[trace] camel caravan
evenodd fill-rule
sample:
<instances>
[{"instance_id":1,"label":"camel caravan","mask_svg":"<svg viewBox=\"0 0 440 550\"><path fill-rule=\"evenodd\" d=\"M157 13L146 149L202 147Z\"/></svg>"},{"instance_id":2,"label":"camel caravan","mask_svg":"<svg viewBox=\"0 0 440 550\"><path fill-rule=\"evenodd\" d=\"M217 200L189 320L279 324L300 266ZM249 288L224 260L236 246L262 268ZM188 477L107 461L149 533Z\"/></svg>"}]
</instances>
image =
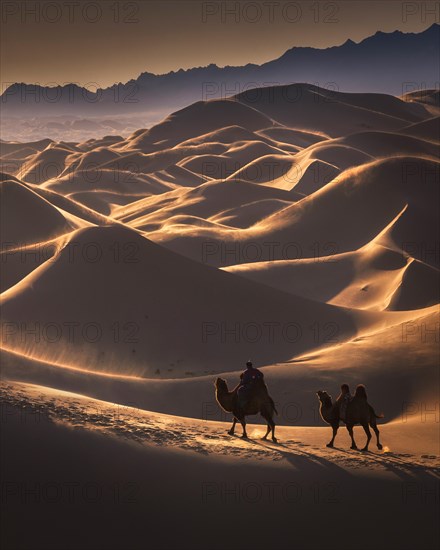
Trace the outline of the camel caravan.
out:
<instances>
[{"instance_id":1,"label":"camel caravan","mask_svg":"<svg viewBox=\"0 0 440 550\"><path fill-rule=\"evenodd\" d=\"M272 440L276 444L274 414L278 414L273 400L269 393L265 382L263 373L254 367L250 359L246 364L246 369L240 376L240 383L230 392L227 383L223 378L217 378L215 382L215 393L217 402L224 411L233 414L233 423L227 434L234 435L237 422L241 424L243 431L241 438L247 439L246 424L246 416L260 414L267 421L267 431L261 439L266 440L269 434L272 433ZM345 423L352 442L351 449L356 450L358 449L354 439L353 429L354 425L361 425L366 433L367 441L361 451L368 451L371 435L370 426L375 433L377 441L377 449L382 450L377 423L377 418L383 418L383 414L377 415L372 407L368 402L365 386L361 384L356 387L355 394L351 395L348 384L342 384L341 392L334 403L328 392L320 390L316 393L320 403L320 414L323 420L332 427L332 439L326 446L332 449L341 422Z\"/></svg>"}]
</instances>

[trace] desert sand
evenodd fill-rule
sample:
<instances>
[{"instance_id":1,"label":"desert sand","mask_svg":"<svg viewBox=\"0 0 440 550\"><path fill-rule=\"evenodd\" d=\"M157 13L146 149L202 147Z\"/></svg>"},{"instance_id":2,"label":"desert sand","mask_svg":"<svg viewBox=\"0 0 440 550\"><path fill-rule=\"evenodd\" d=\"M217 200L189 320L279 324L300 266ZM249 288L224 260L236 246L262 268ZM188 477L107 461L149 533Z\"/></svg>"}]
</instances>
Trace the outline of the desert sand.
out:
<instances>
[{"instance_id":1,"label":"desert sand","mask_svg":"<svg viewBox=\"0 0 440 550\"><path fill-rule=\"evenodd\" d=\"M406 549L432 550L437 544L440 464L439 400L439 262L440 106L433 96L338 93L305 84L266 89L221 100L200 101L176 112L150 128L137 130L128 137L111 136L83 141L1 142L1 380L5 518L3 540L10 548L146 548L197 548ZM231 418L215 403L214 380L222 376L233 389L248 357L263 373L279 412L276 418L278 443L259 441L265 429L258 417L249 418L249 441L227 435ZM331 429L320 419L316 391L324 388L335 398L341 383L364 384L376 411L385 414L379 423L384 450L378 451L373 437L369 452L352 451L345 427L340 430L334 450L326 448ZM360 447L366 438L360 427L354 430Z\"/></svg>"}]
</instances>

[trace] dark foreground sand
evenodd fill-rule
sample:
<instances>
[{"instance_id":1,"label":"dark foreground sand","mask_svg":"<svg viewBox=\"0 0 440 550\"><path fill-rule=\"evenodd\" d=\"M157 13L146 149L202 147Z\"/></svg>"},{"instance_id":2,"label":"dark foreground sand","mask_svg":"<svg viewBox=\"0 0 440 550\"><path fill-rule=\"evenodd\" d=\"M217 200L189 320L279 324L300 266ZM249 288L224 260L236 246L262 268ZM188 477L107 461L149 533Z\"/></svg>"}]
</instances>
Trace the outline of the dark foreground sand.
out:
<instances>
[{"instance_id":1,"label":"dark foreground sand","mask_svg":"<svg viewBox=\"0 0 440 550\"><path fill-rule=\"evenodd\" d=\"M279 428L280 445L259 442L261 427L250 427L251 442L225 435L229 424L175 417L131 409L38 386L8 383L2 385L2 549L142 548L161 549L261 549L366 549L433 550L439 541L438 522L439 456L437 422L397 422L381 427L386 452L379 453L372 444L370 454L350 451L344 429L339 437L338 449L331 451L323 446L329 435L327 428ZM364 440L358 428L356 434L360 444Z\"/></svg>"}]
</instances>

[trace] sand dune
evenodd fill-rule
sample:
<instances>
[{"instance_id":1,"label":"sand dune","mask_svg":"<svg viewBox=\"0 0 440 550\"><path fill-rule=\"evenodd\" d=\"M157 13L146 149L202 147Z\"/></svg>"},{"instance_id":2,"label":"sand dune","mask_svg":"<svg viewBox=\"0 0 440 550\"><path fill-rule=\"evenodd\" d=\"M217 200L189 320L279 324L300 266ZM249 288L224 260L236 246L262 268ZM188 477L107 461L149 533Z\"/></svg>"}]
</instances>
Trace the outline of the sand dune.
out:
<instances>
[{"instance_id":1,"label":"sand dune","mask_svg":"<svg viewBox=\"0 0 440 550\"><path fill-rule=\"evenodd\" d=\"M126 141L125 149L138 149L143 151L146 146L148 151L151 146L159 144L163 147L169 147L203 134L229 126L240 126L252 132L273 125L272 120L252 107L241 104L236 101L224 100L213 100L211 101L200 101L174 113L162 122L143 132L133 136Z\"/></svg>"},{"instance_id":2,"label":"sand dune","mask_svg":"<svg viewBox=\"0 0 440 550\"><path fill-rule=\"evenodd\" d=\"M235 142L228 147L221 155L207 154L203 154L199 156L192 156L181 161L180 165L188 169L213 179L227 179L246 165L256 159L260 160L263 156L275 155L278 157L283 156L287 156L283 151L278 148L273 147L261 141L250 141L248 142Z\"/></svg>"},{"instance_id":3,"label":"sand dune","mask_svg":"<svg viewBox=\"0 0 440 550\"><path fill-rule=\"evenodd\" d=\"M123 141L125 137L117 135L108 135L110 136L105 136L99 139L92 138L80 143L77 145L78 149L84 150L86 151L95 149L97 147L101 147L106 146L108 147Z\"/></svg>"},{"instance_id":4,"label":"sand dune","mask_svg":"<svg viewBox=\"0 0 440 550\"><path fill-rule=\"evenodd\" d=\"M250 227L270 215L288 206L292 203L288 200L276 199L261 199L233 208L224 210L220 213L210 217L209 220L220 224L244 229Z\"/></svg>"},{"instance_id":5,"label":"sand dune","mask_svg":"<svg viewBox=\"0 0 440 550\"><path fill-rule=\"evenodd\" d=\"M299 147L307 147L310 145L329 138L328 135L321 132L309 132L278 126L276 127L268 128L256 132L261 136L268 136L272 139L277 140L279 144L288 144Z\"/></svg>"},{"instance_id":6,"label":"sand dune","mask_svg":"<svg viewBox=\"0 0 440 550\"><path fill-rule=\"evenodd\" d=\"M104 165L112 161L119 159L121 155L119 153L108 147L102 146L103 147L98 146L92 150L72 155L72 159L67 168L70 172L81 171ZM60 176L64 176L63 172Z\"/></svg>"},{"instance_id":7,"label":"sand dune","mask_svg":"<svg viewBox=\"0 0 440 550\"><path fill-rule=\"evenodd\" d=\"M282 150L290 149L295 151L299 148L293 146L289 148L288 144L276 138L269 137L265 131L260 131L254 132L237 125L227 126L187 140L180 143L179 146L181 147L211 143L233 144L237 142L245 142L256 141L263 142L272 147L279 147L282 143Z\"/></svg>"},{"instance_id":8,"label":"sand dune","mask_svg":"<svg viewBox=\"0 0 440 550\"><path fill-rule=\"evenodd\" d=\"M419 155L433 157L434 159L438 158L438 145L417 137L407 136L401 136L398 134L392 134L384 132L363 132L365 133L354 134L347 137L341 138L338 141L360 150L374 157L379 158L402 155ZM420 127L420 123L415 125L418 128L426 129L430 128L424 121Z\"/></svg>"},{"instance_id":9,"label":"sand dune","mask_svg":"<svg viewBox=\"0 0 440 550\"><path fill-rule=\"evenodd\" d=\"M418 308L423 303L423 307L438 304L440 300L439 277L439 271L424 263L414 260L410 264L403 274L402 282L393 295L388 309L403 310L413 310Z\"/></svg>"},{"instance_id":10,"label":"sand dune","mask_svg":"<svg viewBox=\"0 0 440 550\"><path fill-rule=\"evenodd\" d=\"M321 259L314 259L284 260L269 262L261 262L232 266L224 269L229 272L235 273L269 285L284 291L325 302L338 302L338 298L344 300L340 305L364 309L376 309L383 310L388 305L386 300L400 284L408 260L403 255L378 245L369 244L357 251L343 253ZM346 297L341 298L340 293L350 294L351 300Z\"/></svg>"},{"instance_id":11,"label":"sand dune","mask_svg":"<svg viewBox=\"0 0 440 550\"><path fill-rule=\"evenodd\" d=\"M426 140L428 140L436 142L440 142L440 117L438 116L407 126L399 131L402 133L420 138Z\"/></svg>"},{"instance_id":12,"label":"sand dune","mask_svg":"<svg viewBox=\"0 0 440 550\"><path fill-rule=\"evenodd\" d=\"M414 310L428 307L439 302L438 270L418 261L411 259L406 255L379 245L373 241L357 251L344 253L322 259L286 260L245 264L224 268L225 270L254 280L293 294L345 307L372 310Z\"/></svg>"},{"instance_id":13,"label":"sand dune","mask_svg":"<svg viewBox=\"0 0 440 550\"><path fill-rule=\"evenodd\" d=\"M320 257L358 249L387 230L382 241L401 250L412 246L414 257L433 265L438 264L435 235L438 221L438 163L414 157L397 157L369 163L347 171L315 193L269 217L246 230L237 230L234 234L224 231L213 232L189 227L187 231L168 229L166 234L151 233L150 238L188 256L199 259L201 246L208 241L214 249L221 250L226 244L237 250L226 259L220 253L212 254L208 259L213 265L222 266L255 261ZM420 186L428 199L420 201ZM269 246L263 244L268 242L276 244ZM435 250L429 256L427 250ZM377 201L378 192L382 200Z\"/></svg>"},{"instance_id":14,"label":"sand dune","mask_svg":"<svg viewBox=\"0 0 440 550\"><path fill-rule=\"evenodd\" d=\"M341 170L332 164L320 160L308 159L301 159L299 163L294 166L298 167L291 172L288 177L294 181L294 191L305 195L309 195L320 189L325 185L337 177L341 172Z\"/></svg>"},{"instance_id":15,"label":"sand dune","mask_svg":"<svg viewBox=\"0 0 440 550\"><path fill-rule=\"evenodd\" d=\"M94 209L88 208L79 202L77 202L68 196L64 196L49 189L43 187L30 184L23 184L28 188L35 192L36 194L45 199L53 205L74 216L89 223L98 225L107 224L110 220Z\"/></svg>"},{"instance_id":16,"label":"sand dune","mask_svg":"<svg viewBox=\"0 0 440 550\"><path fill-rule=\"evenodd\" d=\"M155 197L147 198L120 209L114 212L115 218L134 226L141 222L149 221L150 222L166 220L172 221L174 215L188 214L198 216L205 219L220 215L233 208L238 208L251 203L258 203L267 199L278 199L293 202L303 197L295 193L290 193L280 189L271 189L265 186L258 186L250 182L227 180L209 182L203 184L194 189L181 189Z\"/></svg>"},{"instance_id":17,"label":"sand dune","mask_svg":"<svg viewBox=\"0 0 440 550\"><path fill-rule=\"evenodd\" d=\"M57 238L43 242L34 243L11 248L6 243L2 243L2 250L0 254L1 269L0 288L0 292L4 292L13 286L18 283L38 267L46 262L49 262L53 258L65 241L66 237L62 236Z\"/></svg>"},{"instance_id":18,"label":"sand dune","mask_svg":"<svg viewBox=\"0 0 440 550\"><path fill-rule=\"evenodd\" d=\"M74 172L58 178L52 179L44 184L45 188L55 191L60 194L73 195L77 193L114 192L118 194L122 197L125 195L148 195L152 193L168 191L170 186L151 175L146 175L124 170L118 170L113 167L112 169L103 168Z\"/></svg>"},{"instance_id":19,"label":"sand dune","mask_svg":"<svg viewBox=\"0 0 440 550\"><path fill-rule=\"evenodd\" d=\"M50 143L47 148L30 157L27 158L17 174L22 180L29 183L40 184L52 178L60 176L65 169L67 160L69 156L74 154L70 149Z\"/></svg>"},{"instance_id":20,"label":"sand dune","mask_svg":"<svg viewBox=\"0 0 440 550\"><path fill-rule=\"evenodd\" d=\"M23 244L34 243L52 238L71 231L75 228L58 209L49 202L19 182L12 180L5 180L0 183L1 197L1 237L3 245L13 249Z\"/></svg>"},{"instance_id":21,"label":"sand dune","mask_svg":"<svg viewBox=\"0 0 440 550\"><path fill-rule=\"evenodd\" d=\"M319 131L324 132L330 136L335 137L365 129L371 129L387 131L395 130L410 122L416 122L429 117L429 113L423 105L406 102L384 94L352 94L333 92L307 84L292 84L294 85L263 88L248 91L236 96L237 101L254 108L279 123L296 129L314 132Z\"/></svg>"},{"instance_id":22,"label":"sand dune","mask_svg":"<svg viewBox=\"0 0 440 550\"><path fill-rule=\"evenodd\" d=\"M149 192L147 191L136 193L121 193L117 191L108 191L96 189L91 190L74 192L68 195L69 199L79 203L85 207L93 210L105 216L110 215L114 209L116 209L121 205L129 204L142 198ZM163 189L160 185L153 181L153 190L158 188L162 191Z\"/></svg>"},{"instance_id":23,"label":"sand dune","mask_svg":"<svg viewBox=\"0 0 440 550\"><path fill-rule=\"evenodd\" d=\"M52 139L45 139L37 141L26 143L25 146L19 142L8 142L0 139L0 153L2 156L5 155L16 154L25 149L34 153L42 151L48 147L52 143Z\"/></svg>"},{"instance_id":24,"label":"sand dune","mask_svg":"<svg viewBox=\"0 0 440 550\"><path fill-rule=\"evenodd\" d=\"M234 369L238 348L257 354L262 362L272 361L274 355L284 359L317 345L310 327L317 320L337 326L340 338L356 334L356 315L338 308L292 296L188 260L148 241L131 230L115 226L88 229L75 233L54 261L37 269L27 278L2 295L3 319L9 323L23 322L27 327L38 321L43 327L51 323L61 324L68 319L82 324L98 323L102 331L101 339L92 343L83 342L79 350L74 339L69 343L69 333L64 330L56 346L43 339L38 343L26 339L22 342L20 332L10 337L9 348L13 344L38 357L65 361L75 349L75 364L86 362L90 369L151 375L158 369L166 371L172 377L219 367ZM291 325L301 336L278 337L276 345L259 336L269 318L282 327L295 322L296 326ZM135 331L137 337L123 342L114 339L114 323ZM99 262L87 261L86 252L91 243L103 253ZM237 326L239 331L233 338L223 332ZM115 247L122 252L115 260ZM174 342L172 348L167 345L168 341ZM167 325L165 333L159 328ZM252 329L258 333L252 336Z\"/></svg>"},{"instance_id":25,"label":"sand dune","mask_svg":"<svg viewBox=\"0 0 440 550\"><path fill-rule=\"evenodd\" d=\"M435 89L422 89L406 93L401 97L407 102L415 102L427 105L430 105L440 107L440 94L439 90Z\"/></svg>"},{"instance_id":26,"label":"sand dune","mask_svg":"<svg viewBox=\"0 0 440 550\"><path fill-rule=\"evenodd\" d=\"M316 389L325 389L334 395L343 379L353 387L361 381L366 384L376 403L380 404L387 421L402 419L402 404L436 403L438 382L437 363L438 344L435 331L439 321L438 308L429 308L405 315L398 315L394 324L334 345L327 349L301 355L292 360L264 367L257 363L263 371L275 398L279 412L278 424L316 426L318 417L315 399ZM194 418L226 421L230 418L217 408L213 395L213 382L216 376L224 377L233 388L239 379L241 369L224 371L224 365L208 369L199 376L188 376L181 378L170 378L172 371L165 374L156 372L149 378L72 367L67 364L33 359L25 355L4 349L0 352L4 377L56 388L142 409ZM420 417L423 408L408 406L408 419ZM333 336L332 327L321 325L322 338ZM390 392L389 388L395 384L396 375L399 379L399 392ZM261 424L263 420L255 416L254 421Z\"/></svg>"},{"instance_id":27,"label":"sand dune","mask_svg":"<svg viewBox=\"0 0 440 550\"><path fill-rule=\"evenodd\" d=\"M260 156L235 172L226 179L232 180L247 181L255 183L262 183L268 186L288 190L292 189L292 183L287 176L294 162L290 156L269 154Z\"/></svg>"}]
</instances>

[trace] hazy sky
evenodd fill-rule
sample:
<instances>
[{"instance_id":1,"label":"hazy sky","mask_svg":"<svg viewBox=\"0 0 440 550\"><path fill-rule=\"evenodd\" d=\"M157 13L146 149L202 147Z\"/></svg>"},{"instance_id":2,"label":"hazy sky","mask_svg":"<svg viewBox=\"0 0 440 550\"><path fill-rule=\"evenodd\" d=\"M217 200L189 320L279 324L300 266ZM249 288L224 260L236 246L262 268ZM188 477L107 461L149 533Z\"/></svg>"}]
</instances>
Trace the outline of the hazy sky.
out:
<instances>
[{"instance_id":1,"label":"hazy sky","mask_svg":"<svg viewBox=\"0 0 440 550\"><path fill-rule=\"evenodd\" d=\"M10 82L37 82L43 85L73 82L94 87L93 83L103 87L119 81L125 82L145 71L157 73L215 63L221 66L263 62L276 58L293 46L326 47L343 43L348 38L359 41L379 30L389 32L398 29L404 32L419 32L440 20L440 2L403 2L396 0L359 1L355 0L335 1L275 1L207 2L196 0L145 1L83 0L14 2L3 0L1 8L1 49L2 89Z\"/></svg>"}]
</instances>

